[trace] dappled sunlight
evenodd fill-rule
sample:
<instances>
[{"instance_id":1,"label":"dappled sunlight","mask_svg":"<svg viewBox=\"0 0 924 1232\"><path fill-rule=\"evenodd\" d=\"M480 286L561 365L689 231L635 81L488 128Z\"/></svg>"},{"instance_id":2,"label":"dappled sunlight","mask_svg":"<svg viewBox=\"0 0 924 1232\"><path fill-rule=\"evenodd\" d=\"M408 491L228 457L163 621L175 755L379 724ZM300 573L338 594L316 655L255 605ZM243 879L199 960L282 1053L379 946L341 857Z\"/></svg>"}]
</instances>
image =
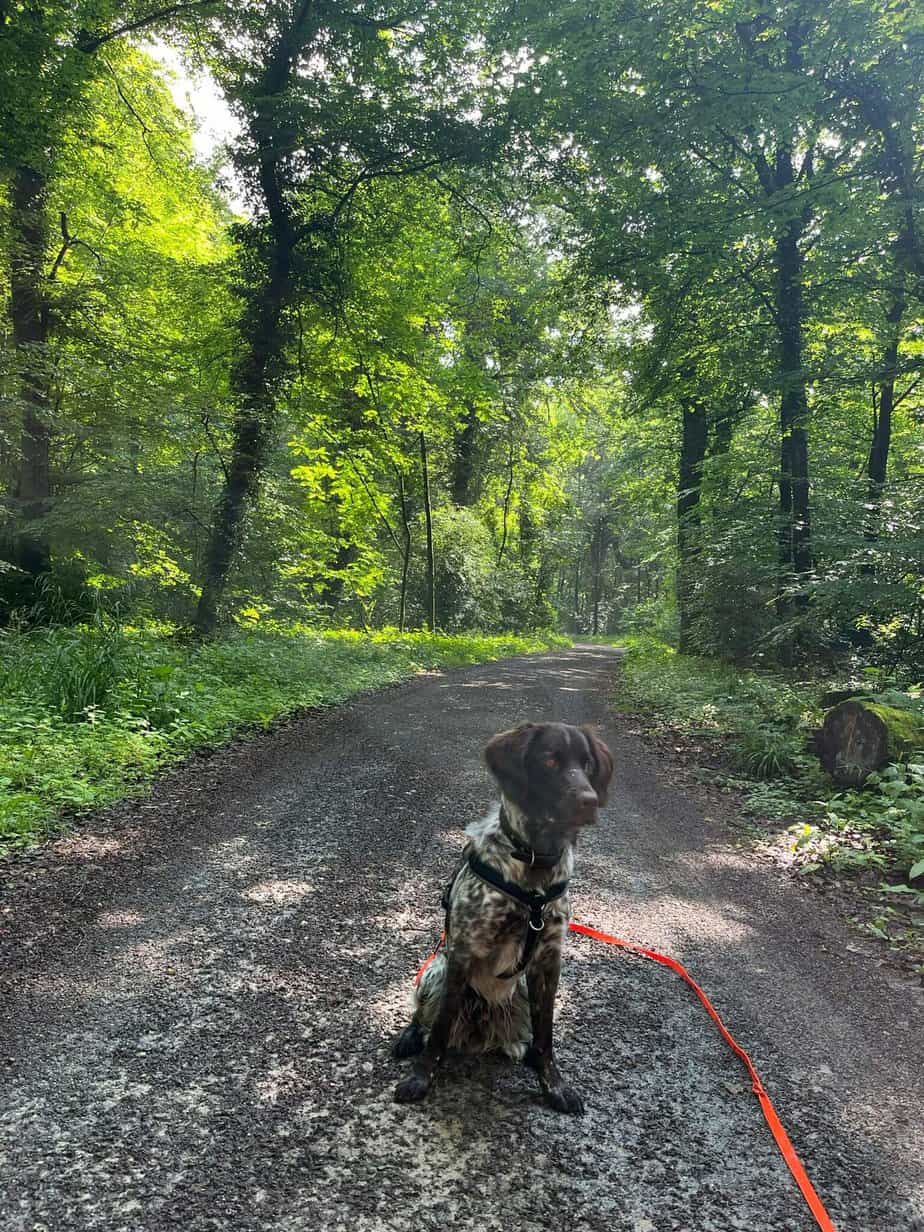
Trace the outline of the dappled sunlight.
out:
<instances>
[{"instance_id":1,"label":"dappled sunlight","mask_svg":"<svg viewBox=\"0 0 924 1232\"><path fill-rule=\"evenodd\" d=\"M614 934L624 940L649 948L672 944L680 949L693 940L699 945L709 940L734 945L748 941L755 933L754 926L738 918L726 908L674 893L652 893L643 898L632 897L614 905L613 899L594 896L582 889L573 902L572 908L574 921ZM571 949L580 951L587 939L573 936ZM670 912L662 911L660 904L667 900L670 904Z\"/></svg>"},{"instance_id":2,"label":"dappled sunlight","mask_svg":"<svg viewBox=\"0 0 924 1232\"><path fill-rule=\"evenodd\" d=\"M286 1061L272 1064L260 1075L255 1077L253 1084L253 1093L257 1102L270 1105L275 1105L286 1096L304 1089L305 1079L294 1062Z\"/></svg>"},{"instance_id":3,"label":"dappled sunlight","mask_svg":"<svg viewBox=\"0 0 924 1232\"><path fill-rule=\"evenodd\" d=\"M514 683L494 680L476 680L465 682L449 682L441 687L454 689L458 688L469 689L488 689L504 691L512 691L515 687Z\"/></svg>"},{"instance_id":4,"label":"dappled sunlight","mask_svg":"<svg viewBox=\"0 0 924 1232\"><path fill-rule=\"evenodd\" d=\"M260 862L261 854L255 845L252 834L239 834L214 843L209 850L209 863L223 865L236 871L242 871L252 868Z\"/></svg>"},{"instance_id":5,"label":"dappled sunlight","mask_svg":"<svg viewBox=\"0 0 924 1232\"><path fill-rule=\"evenodd\" d=\"M314 884L304 881L275 879L261 882L242 892L242 897L259 904L285 905L295 905L300 903L308 896L316 892Z\"/></svg>"},{"instance_id":6,"label":"dappled sunlight","mask_svg":"<svg viewBox=\"0 0 924 1232\"><path fill-rule=\"evenodd\" d=\"M102 911L96 918L96 924L104 928L113 929L139 926L145 922L145 917L137 912L128 910L116 911Z\"/></svg>"},{"instance_id":7,"label":"dappled sunlight","mask_svg":"<svg viewBox=\"0 0 924 1232\"><path fill-rule=\"evenodd\" d=\"M54 846L55 856L70 861L95 862L123 854L135 839L141 837L141 831L121 831L118 836L111 834L95 834L83 832L68 838L58 840Z\"/></svg>"}]
</instances>

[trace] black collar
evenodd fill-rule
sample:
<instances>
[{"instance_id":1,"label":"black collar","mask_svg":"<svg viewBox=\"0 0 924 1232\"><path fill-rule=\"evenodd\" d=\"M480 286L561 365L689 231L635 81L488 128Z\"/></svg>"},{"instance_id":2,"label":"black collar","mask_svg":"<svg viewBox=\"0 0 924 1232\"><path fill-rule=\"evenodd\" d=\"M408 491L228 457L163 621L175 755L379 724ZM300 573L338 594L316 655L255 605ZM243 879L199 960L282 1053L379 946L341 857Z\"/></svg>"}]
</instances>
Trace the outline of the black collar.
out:
<instances>
[{"instance_id":1,"label":"black collar","mask_svg":"<svg viewBox=\"0 0 924 1232\"><path fill-rule=\"evenodd\" d=\"M556 867L565 852L561 851L554 855L538 852L524 844L523 840L512 828L505 809L502 804L499 815L499 823L501 831L511 844L513 848L512 854L514 858L534 868L547 870Z\"/></svg>"}]
</instances>

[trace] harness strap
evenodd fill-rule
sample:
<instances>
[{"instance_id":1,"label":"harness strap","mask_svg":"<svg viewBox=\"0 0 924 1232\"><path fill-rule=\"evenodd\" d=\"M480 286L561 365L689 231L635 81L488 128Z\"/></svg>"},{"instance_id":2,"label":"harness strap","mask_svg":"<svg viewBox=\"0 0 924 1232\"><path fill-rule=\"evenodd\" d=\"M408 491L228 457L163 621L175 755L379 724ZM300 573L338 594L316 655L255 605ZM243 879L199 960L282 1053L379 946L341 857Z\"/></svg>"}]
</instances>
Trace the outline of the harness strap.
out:
<instances>
[{"instance_id":1,"label":"harness strap","mask_svg":"<svg viewBox=\"0 0 924 1232\"><path fill-rule=\"evenodd\" d=\"M498 974L497 979L508 979L517 977L525 971L545 924L544 912L548 906L566 893L569 885L568 881L553 883L544 893L534 890L526 890L502 877L495 869L471 853L467 860L470 870L478 877L528 910L527 929L519 962L513 970Z\"/></svg>"}]
</instances>

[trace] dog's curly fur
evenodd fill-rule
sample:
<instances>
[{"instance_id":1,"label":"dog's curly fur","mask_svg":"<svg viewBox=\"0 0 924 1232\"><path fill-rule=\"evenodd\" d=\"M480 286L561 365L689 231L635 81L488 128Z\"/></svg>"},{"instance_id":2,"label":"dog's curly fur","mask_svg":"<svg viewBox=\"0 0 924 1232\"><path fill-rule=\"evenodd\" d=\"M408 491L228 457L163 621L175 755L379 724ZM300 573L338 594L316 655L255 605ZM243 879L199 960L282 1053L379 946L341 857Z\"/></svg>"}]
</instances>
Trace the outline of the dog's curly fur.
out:
<instances>
[{"instance_id":1,"label":"dog's curly fur","mask_svg":"<svg viewBox=\"0 0 924 1232\"><path fill-rule=\"evenodd\" d=\"M446 1047L478 1052L499 1051L536 1069L544 1095L555 1109L575 1113L584 1110L579 1094L562 1080L555 1059L552 1038L553 1007L559 978L563 941L571 911L567 893L547 904L543 926L524 973L510 976L521 960L527 927L525 908L475 874L466 862L472 853L521 889L543 892L553 884L570 880L574 864L574 846L580 829L596 820L598 808L604 803L613 767L610 751L588 727L528 723L493 737L485 751L485 762L501 788L502 802L487 818L469 827L463 862L452 882L447 905L445 948L426 969L417 988L414 1018L395 1044L398 1057L417 1056L412 1073L395 1090L400 1103L424 1098ZM528 864L528 853L535 853L536 864Z\"/></svg>"}]
</instances>

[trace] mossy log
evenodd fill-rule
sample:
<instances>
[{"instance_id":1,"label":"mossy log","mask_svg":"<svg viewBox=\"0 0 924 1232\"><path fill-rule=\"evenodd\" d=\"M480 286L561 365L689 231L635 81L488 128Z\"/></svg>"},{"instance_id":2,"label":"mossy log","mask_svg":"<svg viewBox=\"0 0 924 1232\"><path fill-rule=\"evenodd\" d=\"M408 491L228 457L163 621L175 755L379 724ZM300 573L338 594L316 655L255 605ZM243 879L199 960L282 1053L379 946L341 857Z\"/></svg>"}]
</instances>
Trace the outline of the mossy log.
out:
<instances>
[{"instance_id":1,"label":"mossy log","mask_svg":"<svg viewBox=\"0 0 924 1232\"><path fill-rule=\"evenodd\" d=\"M914 711L887 706L870 700L854 698L834 706L826 715L822 727L815 735L814 746L823 767L837 783L850 786L861 785L870 773L918 748L924 748L924 716Z\"/></svg>"}]
</instances>

